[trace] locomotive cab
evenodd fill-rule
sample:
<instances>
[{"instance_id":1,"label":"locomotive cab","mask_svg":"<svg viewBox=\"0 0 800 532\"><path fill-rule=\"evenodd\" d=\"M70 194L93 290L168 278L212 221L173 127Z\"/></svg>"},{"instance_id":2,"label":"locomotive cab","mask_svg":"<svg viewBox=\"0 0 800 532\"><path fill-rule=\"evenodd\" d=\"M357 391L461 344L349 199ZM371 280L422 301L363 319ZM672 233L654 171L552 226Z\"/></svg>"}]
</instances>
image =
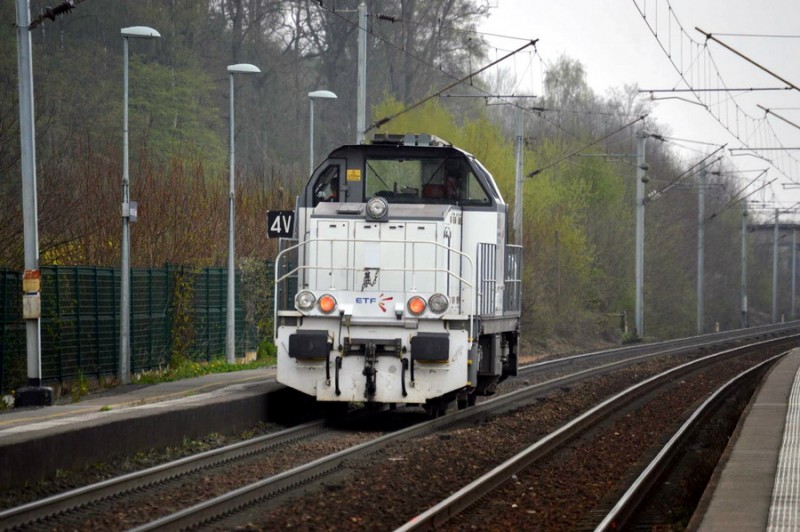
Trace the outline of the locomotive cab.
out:
<instances>
[{"instance_id":1,"label":"locomotive cab","mask_svg":"<svg viewBox=\"0 0 800 532\"><path fill-rule=\"evenodd\" d=\"M312 175L297 202L296 238L282 241L276 264L276 291L275 342L278 349L278 381L324 401L426 404L434 410L456 398L461 406L473 402L477 394L491 394L501 378L516 374L520 310L521 248L506 244L507 207L490 173L472 155L430 135L380 135L370 145L350 145L334 150Z\"/></svg>"}]
</instances>

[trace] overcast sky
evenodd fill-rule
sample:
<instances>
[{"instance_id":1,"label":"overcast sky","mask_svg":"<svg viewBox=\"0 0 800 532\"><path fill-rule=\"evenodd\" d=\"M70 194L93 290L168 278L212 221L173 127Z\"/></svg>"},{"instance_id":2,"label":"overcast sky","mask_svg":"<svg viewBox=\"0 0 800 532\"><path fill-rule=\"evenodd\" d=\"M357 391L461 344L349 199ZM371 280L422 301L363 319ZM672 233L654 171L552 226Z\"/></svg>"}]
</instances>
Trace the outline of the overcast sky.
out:
<instances>
[{"instance_id":1,"label":"overcast sky","mask_svg":"<svg viewBox=\"0 0 800 532\"><path fill-rule=\"evenodd\" d=\"M534 94L541 94L542 69L564 55L580 61L585 68L590 86L598 95L606 95L609 89L636 84L641 89L687 88L648 26L658 26L659 38L696 87L715 88L787 87L786 83L768 75L713 41L707 42L708 50L721 74L721 82L714 79L711 63L698 64L691 70L692 56L709 57L681 36L676 21L680 22L689 37L703 45L707 39L695 27L716 35L719 39L793 84L800 85L800 6L797 0L584 0L489 0L494 7L480 31L538 40L537 49L542 59L534 58L533 68L528 70L528 56L505 63L530 85ZM738 119L739 137L747 140L750 147L800 147L800 130L787 124L776 115L800 125L800 93L795 90L736 93L735 102L754 120ZM653 116L674 137L728 145L729 149L743 146L703 107L676 99L658 101ZM774 192L784 209L800 200L800 191L784 189L788 179L773 169L768 172L768 179L779 178L771 186L772 192L754 194L751 199L770 201ZM800 182L800 149L782 152L762 151L758 152L770 158L794 181ZM731 128L737 128L736 109L724 93L714 93L711 102ZM742 170L765 168L770 164L735 150L730 161ZM490 36L488 41L499 50L512 50L523 44L519 41ZM693 99L690 93L654 93L657 98L676 96ZM765 113L758 105L772 110L772 116L764 122ZM750 37L721 34L758 34L772 37ZM686 144L694 149L713 150L707 146ZM748 181L757 174L749 173L741 176ZM674 17L668 15L671 6Z\"/></svg>"}]
</instances>

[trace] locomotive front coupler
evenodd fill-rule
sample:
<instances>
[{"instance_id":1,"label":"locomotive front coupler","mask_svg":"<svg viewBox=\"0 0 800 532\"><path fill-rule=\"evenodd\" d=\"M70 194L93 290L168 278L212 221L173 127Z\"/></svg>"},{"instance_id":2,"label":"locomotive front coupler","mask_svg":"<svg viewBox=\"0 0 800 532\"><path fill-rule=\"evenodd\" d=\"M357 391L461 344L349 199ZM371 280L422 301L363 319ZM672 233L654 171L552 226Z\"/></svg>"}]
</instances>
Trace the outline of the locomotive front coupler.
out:
<instances>
[{"instance_id":1,"label":"locomotive front coupler","mask_svg":"<svg viewBox=\"0 0 800 532\"><path fill-rule=\"evenodd\" d=\"M368 342L366 346L366 350L364 362L366 363L362 374L366 377L365 390L365 397L368 399L374 396L376 392L376 378L377 370L375 369L376 355L376 346L374 342Z\"/></svg>"}]
</instances>

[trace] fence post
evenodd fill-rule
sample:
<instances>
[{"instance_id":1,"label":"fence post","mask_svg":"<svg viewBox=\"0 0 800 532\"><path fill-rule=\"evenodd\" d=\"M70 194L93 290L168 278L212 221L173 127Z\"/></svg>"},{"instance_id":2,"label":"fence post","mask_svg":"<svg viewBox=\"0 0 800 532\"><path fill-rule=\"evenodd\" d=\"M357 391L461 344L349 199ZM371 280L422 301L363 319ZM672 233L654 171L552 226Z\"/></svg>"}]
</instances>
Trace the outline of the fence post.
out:
<instances>
[{"instance_id":1,"label":"fence post","mask_svg":"<svg viewBox=\"0 0 800 532\"><path fill-rule=\"evenodd\" d=\"M101 364L101 350L100 337L99 296L98 269L95 265L93 269L94 273L93 279L94 283L94 302L95 334L96 360L95 372L98 382L100 381L101 371L100 372Z\"/></svg>"},{"instance_id":2,"label":"fence post","mask_svg":"<svg viewBox=\"0 0 800 532\"><path fill-rule=\"evenodd\" d=\"M171 327L172 315L170 311L170 302L173 298L174 283L172 283L172 279L170 273L170 266L168 262L165 266L165 282L167 294L167 299L165 304L164 313L165 318L164 320L165 356L167 365L171 365L172 343Z\"/></svg>"},{"instance_id":3,"label":"fence post","mask_svg":"<svg viewBox=\"0 0 800 532\"><path fill-rule=\"evenodd\" d=\"M74 273L76 306L76 322L77 344L77 366L79 370L82 366L82 345L81 308L80 285L80 273L78 267L73 267ZM63 374L59 376L63 379Z\"/></svg>"},{"instance_id":4,"label":"fence post","mask_svg":"<svg viewBox=\"0 0 800 532\"><path fill-rule=\"evenodd\" d=\"M153 269L148 267L148 341L149 345L148 350L148 367L152 368L153 362L153 288Z\"/></svg>"}]
</instances>

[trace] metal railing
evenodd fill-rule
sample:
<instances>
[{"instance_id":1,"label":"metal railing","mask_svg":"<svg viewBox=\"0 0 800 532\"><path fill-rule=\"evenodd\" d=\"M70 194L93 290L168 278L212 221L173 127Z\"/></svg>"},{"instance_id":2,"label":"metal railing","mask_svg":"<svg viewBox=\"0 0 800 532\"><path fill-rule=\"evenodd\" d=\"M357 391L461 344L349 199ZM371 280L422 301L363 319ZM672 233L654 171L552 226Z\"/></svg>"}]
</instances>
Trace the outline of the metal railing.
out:
<instances>
[{"instance_id":1,"label":"metal railing","mask_svg":"<svg viewBox=\"0 0 800 532\"><path fill-rule=\"evenodd\" d=\"M522 246L516 245L507 245L505 257L505 279L504 306L503 310L504 314L521 314L522 277L523 267L522 261L523 257L523 251Z\"/></svg>"},{"instance_id":2,"label":"metal railing","mask_svg":"<svg viewBox=\"0 0 800 532\"><path fill-rule=\"evenodd\" d=\"M466 254L434 241L421 241L399 240L390 243L411 247L411 268L392 268L388 267L372 268L357 267L352 263L355 259L352 247L360 243L375 244L381 241L361 239L350 239L345 242L337 239L308 239L302 242L286 246L291 241L287 240L282 241L283 248L275 259L275 292L279 296L275 298L275 316L280 311L293 309L293 296L302 288L308 284L306 280L311 272L322 272L331 278L329 289L350 290L362 290L355 286L355 273L378 269L384 274L403 273L403 283L401 291L417 291L417 275L428 274L434 275L434 287L442 288L457 306L458 314L465 315L470 321L474 311L474 284L469 280L474 270L472 259ZM457 257L456 263L464 262L468 267L470 276L463 277L448 268L426 268L416 267L417 246L433 246ZM330 264L322 266L299 264L303 257L308 257L308 246L331 242L331 251ZM346 244L345 260L339 259L342 265L336 265L333 243ZM345 286L337 287L334 279L337 272L345 273ZM438 287L438 274L442 274L447 280L447 287ZM451 280L457 284L455 290L449 285ZM410 274L410 283L406 284L407 274ZM378 286L371 289L376 290L382 288ZM466 298L461 292L467 291ZM457 300L453 294L458 294Z\"/></svg>"}]
</instances>

